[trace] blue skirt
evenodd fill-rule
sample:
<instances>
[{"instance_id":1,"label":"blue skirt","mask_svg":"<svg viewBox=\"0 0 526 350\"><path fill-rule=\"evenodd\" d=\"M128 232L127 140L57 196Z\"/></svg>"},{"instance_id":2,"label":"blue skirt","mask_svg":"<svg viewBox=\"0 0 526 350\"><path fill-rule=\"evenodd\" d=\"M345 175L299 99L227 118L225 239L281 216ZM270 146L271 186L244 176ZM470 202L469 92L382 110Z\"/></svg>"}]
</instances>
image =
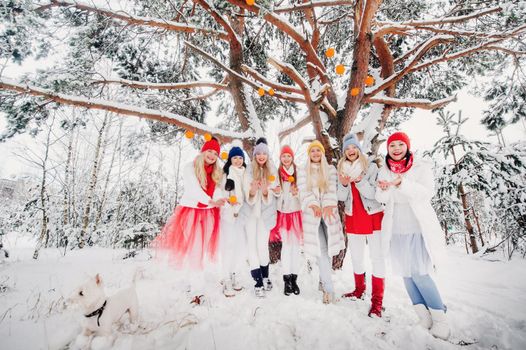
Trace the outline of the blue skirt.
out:
<instances>
[{"instance_id":1,"label":"blue skirt","mask_svg":"<svg viewBox=\"0 0 526 350\"><path fill-rule=\"evenodd\" d=\"M393 274L405 277L410 277L416 275L425 275L431 273L433 269L431 259L426 248L422 233L416 233L414 234L393 234L391 240L390 251L392 270Z\"/></svg>"}]
</instances>

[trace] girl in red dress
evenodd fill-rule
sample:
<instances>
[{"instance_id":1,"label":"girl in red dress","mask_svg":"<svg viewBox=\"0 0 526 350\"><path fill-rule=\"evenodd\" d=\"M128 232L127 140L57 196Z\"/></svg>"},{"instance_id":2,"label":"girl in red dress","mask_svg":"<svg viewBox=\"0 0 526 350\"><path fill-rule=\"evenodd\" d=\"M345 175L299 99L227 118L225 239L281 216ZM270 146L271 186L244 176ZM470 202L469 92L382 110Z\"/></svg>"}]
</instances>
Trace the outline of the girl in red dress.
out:
<instances>
[{"instance_id":1,"label":"girl in red dress","mask_svg":"<svg viewBox=\"0 0 526 350\"><path fill-rule=\"evenodd\" d=\"M154 243L156 247L167 251L178 269L202 270L206 261L215 261L218 247L220 223L220 208L225 202L220 189L220 182L222 178L222 171L217 161L220 148L218 140L213 138L203 144L200 154L191 162L186 165L183 172L184 193L172 216L168 220Z\"/></svg>"},{"instance_id":2,"label":"girl in red dress","mask_svg":"<svg viewBox=\"0 0 526 350\"><path fill-rule=\"evenodd\" d=\"M373 269L371 307L369 311L369 316L381 317L384 289L385 261L381 244L380 232L383 213L383 206L375 200L376 180L378 169L377 165L373 162L369 164L366 157L362 152L361 145L354 134L349 134L344 137L343 146L344 157L338 163L339 182L338 187L338 200L345 202L345 231L348 235L348 246L351 256L354 272L355 290L349 293L344 294L343 297L354 299L363 299L366 287L364 258L365 246L368 245Z\"/></svg>"}]
</instances>

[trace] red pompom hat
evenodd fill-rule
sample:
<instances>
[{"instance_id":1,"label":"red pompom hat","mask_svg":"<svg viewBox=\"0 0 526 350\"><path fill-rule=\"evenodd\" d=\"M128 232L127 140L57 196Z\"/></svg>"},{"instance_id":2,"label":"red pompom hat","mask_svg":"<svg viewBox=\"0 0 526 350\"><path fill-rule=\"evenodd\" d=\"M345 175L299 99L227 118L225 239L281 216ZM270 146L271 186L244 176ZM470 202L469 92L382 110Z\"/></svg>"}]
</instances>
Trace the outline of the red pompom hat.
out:
<instances>
[{"instance_id":1,"label":"red pompom hat","mask_svg":"<svg viewBox=\"0 0 526 350\"><path fill-rule=\"evenodd\" d=\"M294 153L291 147L287 145L286 145L282 147L281 151L280 156L284 154L288 154L292 156L294 159Z\"/></svg>"},{"instance_id":2,"label":"red pompom hat","mask_svg":"<svg viewBox=\"0 0 526 350\"><path fill-rule=\"evenodd\" d=\"M388 148L390 143L394 141L400 141L404 142L407 146L407 149L410 150L410 140L407 134L403 132L396 132L389 136L389 137L387 141L387 148Z\"/></svg>"},{"instance_id":3,"label":"red pompom hat","mask_svg":"<svg viewBox=\"0 0 526 350\"><path fill-rule=\"evenodd\" d=\"M217 152L218 155L220 152L220 145L217 139L216 138L212 138L211 140L204 143L201 149L201 152L204 152L208 150L213 150Z\"/></svg>"}]
</instances>

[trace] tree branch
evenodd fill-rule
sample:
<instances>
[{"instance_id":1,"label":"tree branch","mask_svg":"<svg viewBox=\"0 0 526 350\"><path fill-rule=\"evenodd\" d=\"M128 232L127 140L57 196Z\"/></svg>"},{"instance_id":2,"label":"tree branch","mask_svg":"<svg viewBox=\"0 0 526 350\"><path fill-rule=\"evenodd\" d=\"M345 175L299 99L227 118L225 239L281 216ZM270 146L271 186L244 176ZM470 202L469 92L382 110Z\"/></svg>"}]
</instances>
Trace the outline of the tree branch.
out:
<instances>
[{"instance_id":1,"label":"tree branch","mask_svg":"<svg viewBox=\"0 0 526 350\"><path fill-rule=\"evenodd\" d=\"M0 89L5 90L14 91L38 97L43 97L60 104L66 105L107 111L123 115L134 116L166 123L178 126L185 129L194 131L196 133L203 133L207 132L215 136L222 142L229 142L234 139L244 139L253 137L252 133L247 131L242 133L230 131L220 130L173 113L166 112L140 107L136 107L99 99L91 99L58 93L45 89L18 83L6 78L0 78Z\"/></svg>"},{"instance_id":2,"label":"tree branch","mask_svg":"<svg viewBox=\"0 0 526 350\"><path fill-rule=\"evenodd\" d=\"M246 65L242 65L242 70L246 73L251 76L256 80L266 85L278 90L283 91L295 93L302 93L301 89L293 86L280 84L272 81L268 79L254 69Z\"/></svg>"},{"instance_id":3,"label":"tree branch","mask_svg":"<svg viewBox=\"0 0 526 350\"><path fill-rule=\"evenodd\" d=\"M369 98L375 95L401 80L405 76L414 70L414 68L420 60L429 50L438 45L447 42L454 40L454 37L449 36L445 36L439 35L432 38L425 42L419 50L415 54L411 60L402 70L386 79L379 85L373 87L367 91L365 97Z\"/></svg>"},{"instance_id":4,"label":"tree branch","mask_svg":"<svg viewBox=\"0 0 526 350\"><path fill-rule=\"evenodd\" d=\"M351 6L354 4L354 0L335 0L331 1L309 1L302 4L296 4L291 6L283 7L279 7L274 9L274 13L285 13L297 11L303 11L312 9L316 7L328 7L341 5L344 6Z\"/></svg>"},{"instance_id":5,"label":"tree branch","mask_svg":"<svg viewBox=\"0 0 526 350\"><path fill-rule=\"evenodd\" d=\"M279 71L289 76L295 83L299 85L304 96L307 102L313 101L311 99L310 93L307 82L305 81L293 66L287 63L282 62L275 58L269 57L268 59L268 63L275 67Z\"/></svg>"},{"instance_id":6,"label":"tree branch","mask_svg":"<svg viewBox=\"0 0 526 350\"><path fill-rule=\"evenodd\" d=\"M456 96L452 96L447 98L435 101L431 101L427 99L412 99L406 100L388 97L376 97L366 98L364 102L383 104L395 107L397 108L404 107L416 108L430 110L440 108L456 100Z\"/></svg>"},{"instance_id":7,"label":"tree branch","mask_svg":"<svg viewBox=\"0 0 526 350\"><path fill-rule=\"evenodd\" d=\"M205 0L192 0L198 4L202 7L213 17L216 22L224 28L228 35L228 38L232 46L233 45L241 45L240 41L236 33L232 27L224 17L220 14Z\"/></svg>"},{"instance_id":8,"label":"tree branch","mask_svg":"<svg viewBox=\"0 0 526 350\"><path fill-rule=\"evenodd\" d=\"M278 135L279 140L282 141L285 137L294 132L309 124L311 120L310 114L306 114L305 116L297 121L292 125L281 130Z\"/></svg>"},{"instance_id":9,"label":"tree branch","mask_svg":"<svg viewBox=\"0 0 526 350\"><path fill-rule=\"evenodd\" d=\"M93 82L93 84L118 84L129 87L134 88L142 89L165 90L170 90L187 89L203 87L209 87L221 90L227 89L228 85L224 83L218 83L211 81L199 81L176 83L151 83L147 82L135 81L124 79L105 79L103 80L98 80Z\"/></svg>"},{"instance_id":10,"label":"tree branch","mask_svg":"<svg viewBox=\"0 0 526 350\"><path fill-rule=\"evenodd\" d=\"M37 8L37 11L48 8L52 6L59 7L70 7L94 13L97 13L113 19L121 20L131 25L140 25L155 28L159 28L172 31L191 33L203 33L213 35L219 37L220 39L227 40L229 36L225 32L207 28L201 28L196 26L160 19L145 17L127 15L118 11L91 6L82 2L62 0L51 0L50 4Z\"/></svg>"}]
</instances>

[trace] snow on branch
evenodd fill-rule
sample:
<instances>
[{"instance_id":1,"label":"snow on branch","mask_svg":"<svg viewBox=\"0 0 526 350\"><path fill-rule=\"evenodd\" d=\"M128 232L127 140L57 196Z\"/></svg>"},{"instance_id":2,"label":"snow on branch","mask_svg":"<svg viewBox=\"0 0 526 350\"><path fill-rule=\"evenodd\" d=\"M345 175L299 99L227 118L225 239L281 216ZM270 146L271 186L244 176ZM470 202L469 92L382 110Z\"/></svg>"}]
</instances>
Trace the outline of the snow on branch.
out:
<instances>
[{"instance_id":1,"label":"snow on branch","mask_svg":"<svg viewBox=\"0 0 526 350\"><path fill-rule=\"evenodd\" d=\"M134 116L166 123L178 126L185 129L194 131L196 133L203 133L207 132L215 136L222 142L229 142L234 139L244 139L253 137L252 133L247 131L242 133L217 129L182 116L173 113L128 105L100 99L92 99L53 92L53 91L25 84L21 84L7 78L0 78L0 89L18 92L38 97L42 97L60 104L91 109L95 109L107 111L123 115Z\"/></svg>"},{"instance_id":2,"label":"snow on branch","mask_svg":"<svg viewBox=\"0 0 526 350\"><path fill-rule=\"evenodd\" d=\"M165 29L165 30L192 33L203 33L216 36L224 40L228 40L228 34L225 32L207 28L202 28L188 24L161 19L138 16L134 16L127 14L122 11L117 11L96 7L82 2L62 0L53 0L48 4L36 9L40 10L55 6L56 7L69 7L100 14L110 18L120 20L132 25L140 25L149 27Z\"/></svg>"},{"instance_id":3,"label":"snow on branch","mask_svg":"<svg viewBox=\"0 0 526 350\"><path fill-rule=\"evenodd\" d=\"M365 101L369 103L375 103L379 104L390 105L398 108L402 107L406 107L423 109L430 110L440 108L456 100L456 96L452 96L439 100L435 101L431 101L427 99L400 99L385 96L381 97L375 97L367 98Z\"/></svg>"},{"instance_id":4,"label":"snow on branch","mask_svg":"<svg viewBox=\"0 0 526 350\"><path fill-rule=\"evenodd\" d=\"M198 4L202 7L213 17L215 21L225 29L228 34L228 37L232 44L240 45L241 41L238 37L237 34L227 20L218 12L205 0L193 0L193 2Z\"/></svg>"},{"instance_id":5,"label":"snow on branch","mask_svg":"<svg viewBox=\"0 0 526 350\"><path fill-rule=\"evenodd\" d=\"M295 83L299 85L306 100L311 101L310 93L307 82L303 79L297 70L291 65L287 63L281 62L280 60L270 57L268 59L268 63L275 67L279 71L285 74L291 78Z\"/></svg>"},{"instance_id":6,"label":"snow on branch","mask_svg":"<svg viewBox=\"0 0 526 350\"><path fill-rule=\"evenodd\" d=\"M267 22L273 25L277 29L281 31L287 35L298 44L300 48L304 51L307 57L307 61L311 62L320 68L324 73L326 69L324 65L310 41L303 35L289 22L278 14L264 10L257 5L249 5L243 0L226 0L230 3L253 13L259 16L259 15Z\"/></svg>"},{"instance_id":7,"label":"snow on branch","mask_svg":"<svg viewBox=\"0 0 526 350\"><path fill-rule=\"evenodd\" d=\"M199 81L176 83L153 83L137 81L130 80L124 79L104 79L92 82L95 84L119 84L121 85L139 89L166 90L190 89L195 88L206 87L210 87L215 89L222 90L227 89L228 85L223 83L219 83L212 81Z\"/></svg>"},{"instance_id":8,"label":"snow on branch","mask_svg":"<svg viewBox=\"0 0 526 350\"><path fill-rule=\"evenodd\" d=\"M278 13L285 13L297 11L302 11L311 9L316 7L320 7L345 6L353 6L355 1L353 0L335 0L331 1L312 1L306 2L302 4L296 4L291 6L281 7L275 8L273 12Z\"/></svg>"},{"instance_id":9,"label":"snow on branch","mask_svg":"<svg viewBox=\"0 0 526 350\"><path fill-rule=\"evenodd\" d=\"M466 15L462 16L446 17L437 19L417 21L414 20L401 22L394 22L378 21L377 24L383 26L418 26L439 25L456 23L465 22L469 20L488 15L493 13L502 12L502 7L500 6L485 9Z\"/></svg>"},{"instance_id":10,"label":"snow on branch","mask_svg":"<svg viewBox=\"0 0 526 350\"><path fill-rule=\"evenodd\" d=\"M298 130L307 125L311 122L311 119L310 114L307 113L304 117L301 118L293 124L281 130L278 135L280 142L287 136L292 133Z\"/></svg>"},{"instance_id":11,"label":"snow on branch","mask_svg":"<svg viewBox=\"0 0 526 350\"><path fill-rule=\"evenodd\" d=\"M295 93L302 93L301 89L293 86L280 84L272 81L268 79L254 69L246 65L242 65L242 70L249 75L259 82L278 90L283 91Z\"/></svg>"},{"instance_id":12,"label":"snow on branch","mask_svg":"<svg viewBox=\"0 0 526 350\"><path fill-rule=\"evenodd\" d=\"M521 34L526 31L526 24L525 24L507 32L505 36L499 39L490 40L480 44L457 52L449 55L445 54L438 58L433 59L419 64L411 68L410 72L417 71L439 63L448 61L452 60L485 50L490 50L495 49L494 43L495 44L499 43L515 36Z\"/></svg>"},{"instance_id":13,"label":"snow on branch","mask_svg":"<svg viewBox=\"0 0 526 350\"><path fill-rule=\"evenodd\" d=\"M185 40L185 45L186 45L214 63L227 72L233 76L237 77L239 79L243 82L252 87L253 89L257 90L264 87L259 85L242 75L231 69L209 54L197 47L186 41ZM273 97L275 97L292 102L296 102L305 103L305 99L303 97L296 94L290 94L275 92Z\"/></svg>"},{"instance_id":14,"label":"snow on branch","mask_svg":"<svg viewBox=\"0 0 526 350\"><path fill-rule=\"evenodd\" d=\"M424 43L414 55L407 65L400 71L392 75L381 82L380 85L373 87L366 92L366 98L369 98L375 95L391 86L399 81L406 75L413 71L413 69L422 58L429 50L438 45L444 43L453 41L455 37L443 35L438 35L431 38Z\"/></svg>"}]
</instances>

